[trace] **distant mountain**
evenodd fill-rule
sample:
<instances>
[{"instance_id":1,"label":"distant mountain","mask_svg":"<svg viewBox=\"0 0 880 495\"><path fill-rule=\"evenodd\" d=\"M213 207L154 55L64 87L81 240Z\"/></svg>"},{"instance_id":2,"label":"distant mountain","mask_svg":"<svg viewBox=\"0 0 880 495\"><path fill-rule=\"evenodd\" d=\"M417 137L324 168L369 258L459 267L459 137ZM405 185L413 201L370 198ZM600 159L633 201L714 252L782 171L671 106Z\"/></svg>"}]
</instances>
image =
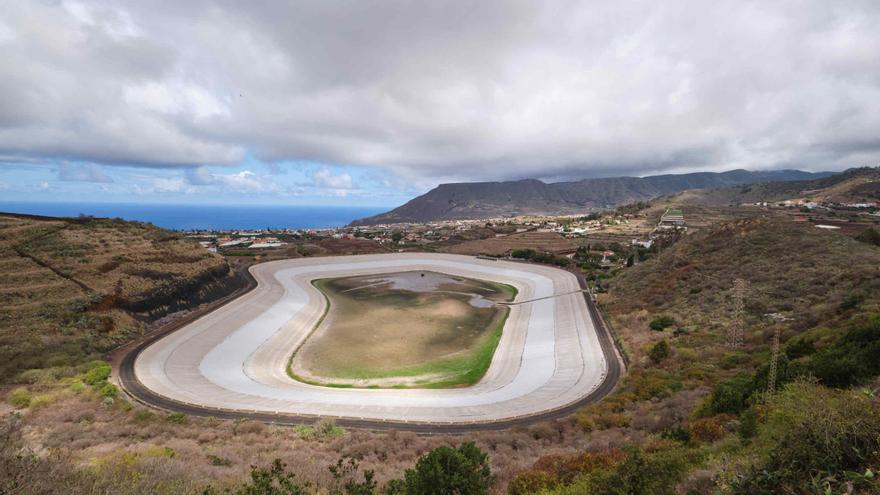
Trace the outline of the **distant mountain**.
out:
<instances>
[{"instance_id":1,"label":"distant mountain","mask_svg":"<svg viewBox=\"0 0 880 495\"><path fill-rule=\"evenodd\" d=\"M572 182L545 183L535 179L513 181L443 184L391 211L352 222L352 226L412 222L425 222L439 220L474 219L521 215L574 214L593 209L617 206L635 201L645 200L690 189L714 188L762 182L787 181L814 179L831 176L830 172L811 173L796 170L760 171L735 170L721 173L706 172L675 175L660 175L641 178L631 177L588 179Z\"/></svg>"},{"instance_id":2,"label":"distant mountain","mask_svg":"<svg viewBox=\"0 0 880 495\"><path fill-rule=\"evenodd\" d=\"M767 201L771 202L798 199L807 199L818 202L855 203L876 202L880 201L880 167L863 167L851 169L825 177L806 180L755 183L738 186L684 191L675 194L669 199L685 204L720 205L749 203Z\"/></svg>"}]
</instances>

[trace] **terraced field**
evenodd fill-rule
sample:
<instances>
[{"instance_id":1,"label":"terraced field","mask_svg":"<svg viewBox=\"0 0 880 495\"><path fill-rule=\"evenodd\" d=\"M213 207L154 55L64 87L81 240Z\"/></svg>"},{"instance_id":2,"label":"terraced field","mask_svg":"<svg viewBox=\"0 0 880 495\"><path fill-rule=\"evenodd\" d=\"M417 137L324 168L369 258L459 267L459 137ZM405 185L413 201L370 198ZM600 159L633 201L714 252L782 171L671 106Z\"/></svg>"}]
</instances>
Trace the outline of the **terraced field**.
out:
<instances>
[{"instance_id":1,"label":"terraced field","mask_svg":"<svg viewBox=\"0 0 880 495\"><path fill-rule=\"evenodd\" d=\"M145 320L179 309L182 297L198 300L198 294L211 284L228 278L229 268L223 259L204 250L198 244L147 224L91 218L59 219L13 215L0 215L0 285L0 379L6 379L27 369L68 365L97 356L142 331ZM189 288L191 296L182 296L180 288Z\"/></svg>"},{"instance_id":2,"label":"terraced field","mask_svg":"<svg viewBox=\"0 0 880 495\"><path fill-rule=\"evenodd\" d=\"M448 252L456 254L479 255L504 255L514 250L527 249L549 252L556 254L574 251L577 247L577 242L564 238L553 232L524 232L522 233L491 238L468 241L449 247Z\"/></svg>"}]
</instances>

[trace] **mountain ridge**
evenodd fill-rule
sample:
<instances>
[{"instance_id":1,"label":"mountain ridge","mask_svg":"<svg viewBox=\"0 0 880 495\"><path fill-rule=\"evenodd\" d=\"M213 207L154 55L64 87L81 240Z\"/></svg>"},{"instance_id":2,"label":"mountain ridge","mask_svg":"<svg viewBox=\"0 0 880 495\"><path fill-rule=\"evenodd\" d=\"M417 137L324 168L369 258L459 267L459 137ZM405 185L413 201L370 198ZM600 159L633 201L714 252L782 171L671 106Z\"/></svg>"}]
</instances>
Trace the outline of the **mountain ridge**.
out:
<instances>
[{"instance_id":1,"label":"mountain ridge","mask_svg":"<svg viewBox=\"0 0 880 495\"><path fill-rule=\"evenodd\" d=\"M415 223L442 220L460 220L522 215L567 214L581 213L587 210L618 206L630 202L650 199L690 189L706 189L742 185L752 183L817 179L834 175L830 172L806 172L798 170L752 171L739 169L725 172L701 172L685 174L668 174L644 177L620 177L585 179L567 182L546 183L537 179L524 179L509 181L440 184L430 191L409 201L405 204L388 212L353 221L351 226L399 223Z\"/></svg>"}]
</instances>

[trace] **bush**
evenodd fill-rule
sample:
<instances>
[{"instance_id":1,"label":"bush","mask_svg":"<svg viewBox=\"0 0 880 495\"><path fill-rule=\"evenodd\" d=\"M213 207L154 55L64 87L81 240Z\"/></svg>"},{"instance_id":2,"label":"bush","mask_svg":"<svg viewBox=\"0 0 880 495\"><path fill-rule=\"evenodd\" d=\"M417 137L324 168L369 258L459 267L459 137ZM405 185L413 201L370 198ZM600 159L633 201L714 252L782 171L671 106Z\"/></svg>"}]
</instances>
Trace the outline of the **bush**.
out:
<instances>
[{"instance_id":1,"label":"bush","mask_svg":"<svg viewBox=\"0 0 880 495\"><path fill-rule=\"evenodd\" d=\"M626 457L624 461L611 470L604 470L598 471L588 478L587 486L575 493L588 493L598 495L671 495L675 493L675 488L685 474L687 464L680 449L668 449L647 455L637 448L631 448L626 450Z\"/></svg>"},{"instance_id":2,"label":"bush","mask_svg":"<svg viewBox=\"0 0 880 495\"><path fill-rule=\"evenodd\" d=\"M845 387L857 384L880 373L880 315L872 315L851 325L847 332L835 342L812 355L806 365L806 370L821 380L824 384L834 387Z\"/></svg>"},{"instance_id":3,"label":"bush","mask_svg":"<svg viewBox=\"0 0 880 495\"><path fill-rule=\"evenodd\" d=\"M109 363L101 361L96 361L91 364L89 369L85 374L82 381L90 385L95 386L105 382L110 376L112 369Z\"/></svg>"},{"instance_id":4,"label":"bush","mask_svg":"<svg viewBox=\"0 0 880 495\"><path fill-rule=\"evenodd\" d=\"M649 358L656 364L658 364L666 359L670 356L670 348L668 344L665 340L662 340L653 345L648 354Z\"/></svg>"},{"instance_id":5,"label":"bush","mask_svg":"<svg viewBox=\"0 0 880 495\"><path fill-rule=\"evenodd\" d=\"M673 426L664 430L661 434L661 438L662 438L679 442L686 444L690 442L691 438L690 432L686 429L682 428L680 424L677 424Z\"/></svg>"},{"instance_id":6,"label":"bush","mask_svg":"<svg viewBox=\"0 0 880 495\"><path fill-rule=\"evenodd\" d=\"M118 395L118 388L114 384L110 383L105 383L100 390L100 396L107 398L116 398Z\"/></svg>"},{"instance_id":7,"label":"bush","mask_svg":"<svg viewBox=\"0 0 880 495\"><path fill-rule=\"evenodd\" d=\"M513 495L528 495L571 483L578 477L589 473L597 469L609 469L623 460L623 452L618 450L609 450L604 452L569 455L549 455L541 458L528 470L517 475L508 485L508 494Z\"/></svg>"},{"instance_id":8,"label":"bush","mask_svg":"<svg viewBox=\"0 0 880 495\"><path fill-rule=\"evenodd\" d=\"M880 404L876 397L859 390L838 391L804 381L799 381L789 385L775 397L766 416L767 420L762 426L757 444L769 444L769 448L761 448L761 457L755 466L735 484L735 493L876 493L880 485L859 474L880 464ZM819 480L826 486L818 490L814 483Z\"/></svg>"},{"instance_id":9,"label":"bush","mask_svg":"<svg viewBox=\"0 0 880 495\"><path fill-rule=\"evenodd\" d=\"M457 448L446 446L436 448L418 460L414 469L406 470L404 479L390 483L392 490L409 495L435 494L486 495L493 480L486 455L471 442L465 442Z\"/></svg>"},{"instance_id":10,"label":"bush","mask_svg":"<svg viewBox=\"0 0 880 495\"><path fill-rule=\"evenodd\" d=\"M167 413L166 419L167 422L175 424L186 424L188 421L188 417L186 414L178 412Z\"/></svg>"},{"instance_id":11,"label":"bush","mask_svg":"<svg viewBox=\"0 0 880 495\"><path fill-rule=\"evenodd\" d=\"M294 473L287 471L287 465L279 459L275 459L269 468L263 468L252 466L250 481L242 485L232 493L236 495L306 495L311 493L310 484L306 481L300 481ZM212 493L209 489L205 493Z\"/></svg>"},{"instance_id":12,"label":"bush","mask_svg":"<svg viewBox=\"0 0 880 495\"><path fill-rule=\"evenodd\" d=\"M675 324L675 320L670 316L664 315L654 318L649 324L649 328L654 331L662 331L671 326Z\"/></svg>"},{"instance_id":13,"label":"bush","mask_svg":"<svg viewBox=\"0 0 880 495\"><path fill-rule=\"evenodd\" d=\"M753 407L744 411L739 418L740 422L737 433L742 440L747 441L755 436L758 431L758 416Z\"/></svg>"},{"instance_id":14,"label":"bush","mask_svg":"<svg viewBox=\"0 0 880 495\"><path fill-rule=\"evenodd\" d=\"M688 430L690 437L698 441L709 443L717 441L727 435L726 424L732 420L732 415L721 414L716 416L696 419L690 422L688 426Z\"/></svg>"},{"instance_id":15,"label":"bush","mask_svg":"<svg viewBox=\"0 0 880 495\"><path fill-rule=\"evenodd\" d=\"M33 398L32 394L25 388L17 388L12 391L7 398L7 401L14 407L18 409L23 409L29 407L31 402Z\"/></svg>"},{"instance_id":16,"label":"bush","mask_svg":"<svg viewBox=\"0 0 880 495\"><path fill-rule=\"evenodd\" d=\"M732 378L724 381L717 384L711 393L704 401L698 409L696 413L696 417L708 417L723 413L738 414L747 407L747 401L753 391L753 378L751 374L746 373L742 373Z\"/></svg>"},{"instance_id":17,"label":"bush","mask_svg":"<svg viewBox=\"0 0 880 495\"><path fill-rule=\"evenodd\" d=\"M330 495L369 495L376 493L377 484L374 478L374 471L370 470L365 470L362 476L363 481L360 481L359 466L358 462L352 458L340 458L335 465L328 466L333 480L329 492Z\"/></svg>"}]
</instances>

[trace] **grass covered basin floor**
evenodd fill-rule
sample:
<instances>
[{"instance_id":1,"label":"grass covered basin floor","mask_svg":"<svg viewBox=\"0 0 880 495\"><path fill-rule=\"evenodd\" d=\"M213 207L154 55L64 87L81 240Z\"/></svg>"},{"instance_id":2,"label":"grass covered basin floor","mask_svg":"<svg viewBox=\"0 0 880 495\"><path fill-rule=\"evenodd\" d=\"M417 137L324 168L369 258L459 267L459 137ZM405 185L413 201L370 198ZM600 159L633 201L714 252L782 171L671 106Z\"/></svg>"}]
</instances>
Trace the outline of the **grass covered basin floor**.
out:
<instances>
[{"instance_id":1,"label":"grass covered basin floor","mask_svg":"<svg viewBox=\"0 0 880 495\"><path fill-rule=\"evenodd\" d=\"M311 334L292 357L289 370L293 377L305 382L327 386L381 388L418 387L437 388L473 385L485 374L501 336L509 308L500 303L514 301L516 289L508 285L426 271L407 271L375 275L320 279L312 282L328 300L328 311Z\"/></svg>"}]
</instances>

